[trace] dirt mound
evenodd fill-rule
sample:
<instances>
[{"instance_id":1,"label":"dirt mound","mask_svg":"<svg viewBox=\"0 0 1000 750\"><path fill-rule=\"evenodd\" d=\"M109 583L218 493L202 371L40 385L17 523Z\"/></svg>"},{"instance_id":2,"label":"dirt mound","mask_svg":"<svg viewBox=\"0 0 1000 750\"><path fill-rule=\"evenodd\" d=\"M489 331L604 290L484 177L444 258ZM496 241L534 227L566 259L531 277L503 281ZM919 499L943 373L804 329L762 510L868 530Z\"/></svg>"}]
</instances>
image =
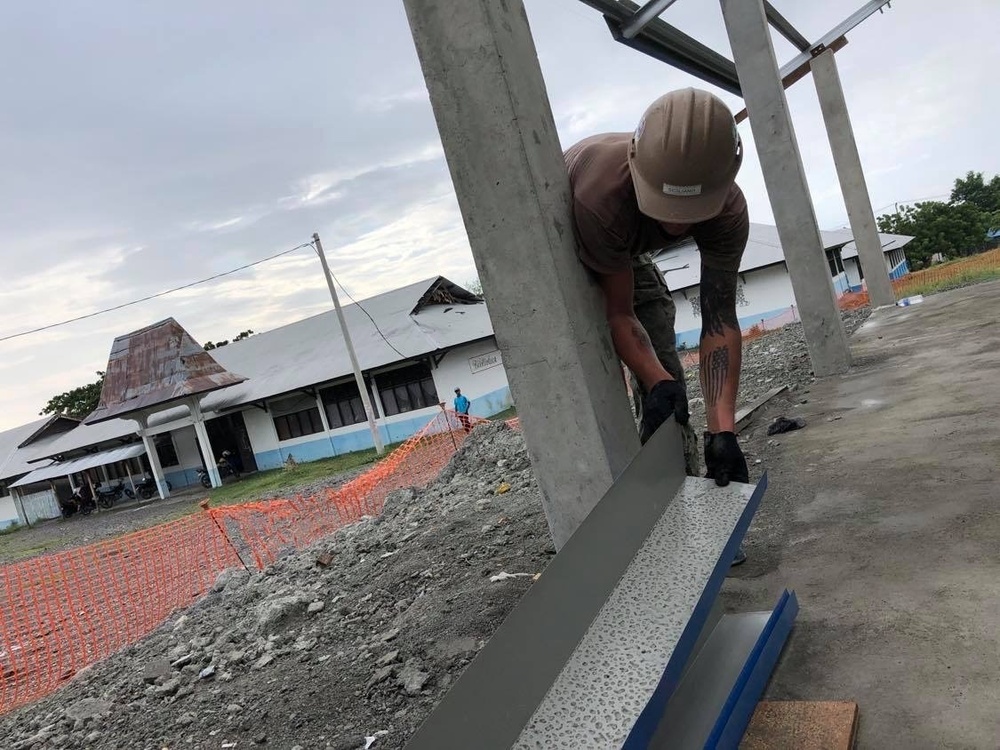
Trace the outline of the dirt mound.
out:
<instances>
[{"instance_id":1,"label":"dirt mound","mask_svg":"<svg viewBox=\"0 0 1000 750\"><path fill-rule=\"evenodd\" d=\"M51 748L338 748L400 748L505 617L553 553L541 509L541 503L520 434L499 423L478 427L431 487L396 491L388 498L384 515L350 526L296 554L287 555L262 574L230 571L222 575L208 596L139 643L88 670L55 695L0 719L0 735L11 750ZM528 574L493 579L499 572Z\"/></svg>"}]
</instances>

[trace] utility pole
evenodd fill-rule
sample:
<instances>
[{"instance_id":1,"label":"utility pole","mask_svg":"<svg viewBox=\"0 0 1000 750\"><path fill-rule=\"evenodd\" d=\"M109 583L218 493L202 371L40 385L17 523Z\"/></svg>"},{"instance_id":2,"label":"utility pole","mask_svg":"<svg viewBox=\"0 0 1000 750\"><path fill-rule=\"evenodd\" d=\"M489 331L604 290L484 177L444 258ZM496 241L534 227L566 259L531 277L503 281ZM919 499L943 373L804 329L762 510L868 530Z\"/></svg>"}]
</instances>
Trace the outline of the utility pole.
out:
<instances>
[{"instance_id":1,"label":"utility pole","mask_svg":"<svg viewBox=\"0 0 1000 750\"><path fill-rule=\"evenodd\" d=\"M381 457L384 453L384 446L376 424L373 408L359 365L343 312L337 294L333 278L318 233L313 233L313 242L316 253L319 257L334 305L353 370L356 382L364 407L376 452Z\"/></svg>"}]
</instances>

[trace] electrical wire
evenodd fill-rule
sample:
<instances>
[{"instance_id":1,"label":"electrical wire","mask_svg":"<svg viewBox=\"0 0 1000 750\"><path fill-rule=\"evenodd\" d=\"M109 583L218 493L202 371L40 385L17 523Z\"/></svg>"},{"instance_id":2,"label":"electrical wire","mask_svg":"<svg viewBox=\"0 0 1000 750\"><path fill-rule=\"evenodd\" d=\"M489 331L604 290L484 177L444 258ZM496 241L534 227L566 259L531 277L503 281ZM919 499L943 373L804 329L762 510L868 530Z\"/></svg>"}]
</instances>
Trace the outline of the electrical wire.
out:
<instances>
[{"instance_id":1,"label":"electrical wire","mask_svg":"<svg viewBox=\"0 0 1000 750\"><path fill-rule=\"evenodd\" d=\"M331 270L330 272L336 284L342 289L345 294L368 318L385 343L398 355L403 359L409 359L396 348L383 333L373 318L368 312L350 293Z\"/></svg>"},{"instance_id":2,"label":"electrical wire","mask_svg":"<svg viewBox=\"0 0 1000 750\"><path fill-rule=\"evenodd\" d=\"M0 342L3 342L41 332L115 311L158 298L224 277L250 268L289 254L301 249L313 246L310 241L253 262L195 281L125 303L29 330L0 337Z\"/></svg>"}]
</instances>

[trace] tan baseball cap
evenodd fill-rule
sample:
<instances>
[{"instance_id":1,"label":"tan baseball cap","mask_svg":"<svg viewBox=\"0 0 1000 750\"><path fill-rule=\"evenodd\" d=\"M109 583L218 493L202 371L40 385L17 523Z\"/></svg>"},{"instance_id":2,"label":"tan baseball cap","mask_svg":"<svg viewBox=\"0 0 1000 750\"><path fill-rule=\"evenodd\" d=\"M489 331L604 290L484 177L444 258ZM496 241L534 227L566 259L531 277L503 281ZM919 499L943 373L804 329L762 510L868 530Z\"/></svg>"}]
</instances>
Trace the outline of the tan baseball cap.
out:
<instances>
[{"instance_id":1,"label":"tan baseball cap","mask_svg":"<svg viewBox=\"0 0 1000 750\"><path fill-rule=\"evenodd\" d=\"M691 224L713 218L721 212L742 161L742 146L731 111L718 97L706 91L689 88L666 93L649 106L635 131L629 150L629 163L639 207L644 214L660 221Z\"/></svg>"}]
</instances>

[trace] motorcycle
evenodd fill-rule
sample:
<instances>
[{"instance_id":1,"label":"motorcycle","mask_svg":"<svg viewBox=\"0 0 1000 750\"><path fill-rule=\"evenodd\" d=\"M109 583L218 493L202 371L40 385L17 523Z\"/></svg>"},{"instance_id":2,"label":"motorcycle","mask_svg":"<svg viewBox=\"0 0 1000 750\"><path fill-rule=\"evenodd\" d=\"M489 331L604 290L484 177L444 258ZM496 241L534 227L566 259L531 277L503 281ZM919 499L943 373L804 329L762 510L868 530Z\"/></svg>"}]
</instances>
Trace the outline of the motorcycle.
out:
<instances>
[{"instance_id":1,"label":"motorcycle","mask_svg":"<svg viewBox=\"0 0 1000 750\"><path fill-rule=\"evenodd\" d=\"M135 484L135 492L141 499L148 500L158 495L158 489L155 481L152 477L147 475L140 481ZM172 485L169 481L165 481L168 492L172 490Z\"/></svg>"},{"instance_id":2,"label":"motorcycle","mask_svg":"<svg viewBox=\"0 0 1000 750\"><path fill-rule=\"evenodd\" d=\"M82 515L86 516L91 514L97 506L88 488L85 492L82 488L77 488L69 499L64 501L60 499L59 506L63 518L70 518L78 512Z\"/></svg>"},{"instance_id":3,"label":"motorcycle","mask_svg":"<svg viewBox=\"0 0 1000 750\"><path fill-rule=\"evenodd\" d=\"M134 500L135 495L130 488L127 488L123 480L119 480L118 484L105 487L100 486L96 488L97 502L100 507L105 509L109 509L113 507L116 501L120 500L124 496Z\"/></svg>"},{"instance_id":4,"label":"motorcycle","mask_svg":"<svg viewBox=\"0 0 1000 750\"><path fill-rule=\"evenodd\" d=\"M217 462L220 479L224 479L227 476L233 476L239 480L241 474L236 465L231 453L226 450ZM201 485L209 490L212 486L211 479L209 472L204 468L199 468L197 471Z\"/></svg>"}]
</instances>

